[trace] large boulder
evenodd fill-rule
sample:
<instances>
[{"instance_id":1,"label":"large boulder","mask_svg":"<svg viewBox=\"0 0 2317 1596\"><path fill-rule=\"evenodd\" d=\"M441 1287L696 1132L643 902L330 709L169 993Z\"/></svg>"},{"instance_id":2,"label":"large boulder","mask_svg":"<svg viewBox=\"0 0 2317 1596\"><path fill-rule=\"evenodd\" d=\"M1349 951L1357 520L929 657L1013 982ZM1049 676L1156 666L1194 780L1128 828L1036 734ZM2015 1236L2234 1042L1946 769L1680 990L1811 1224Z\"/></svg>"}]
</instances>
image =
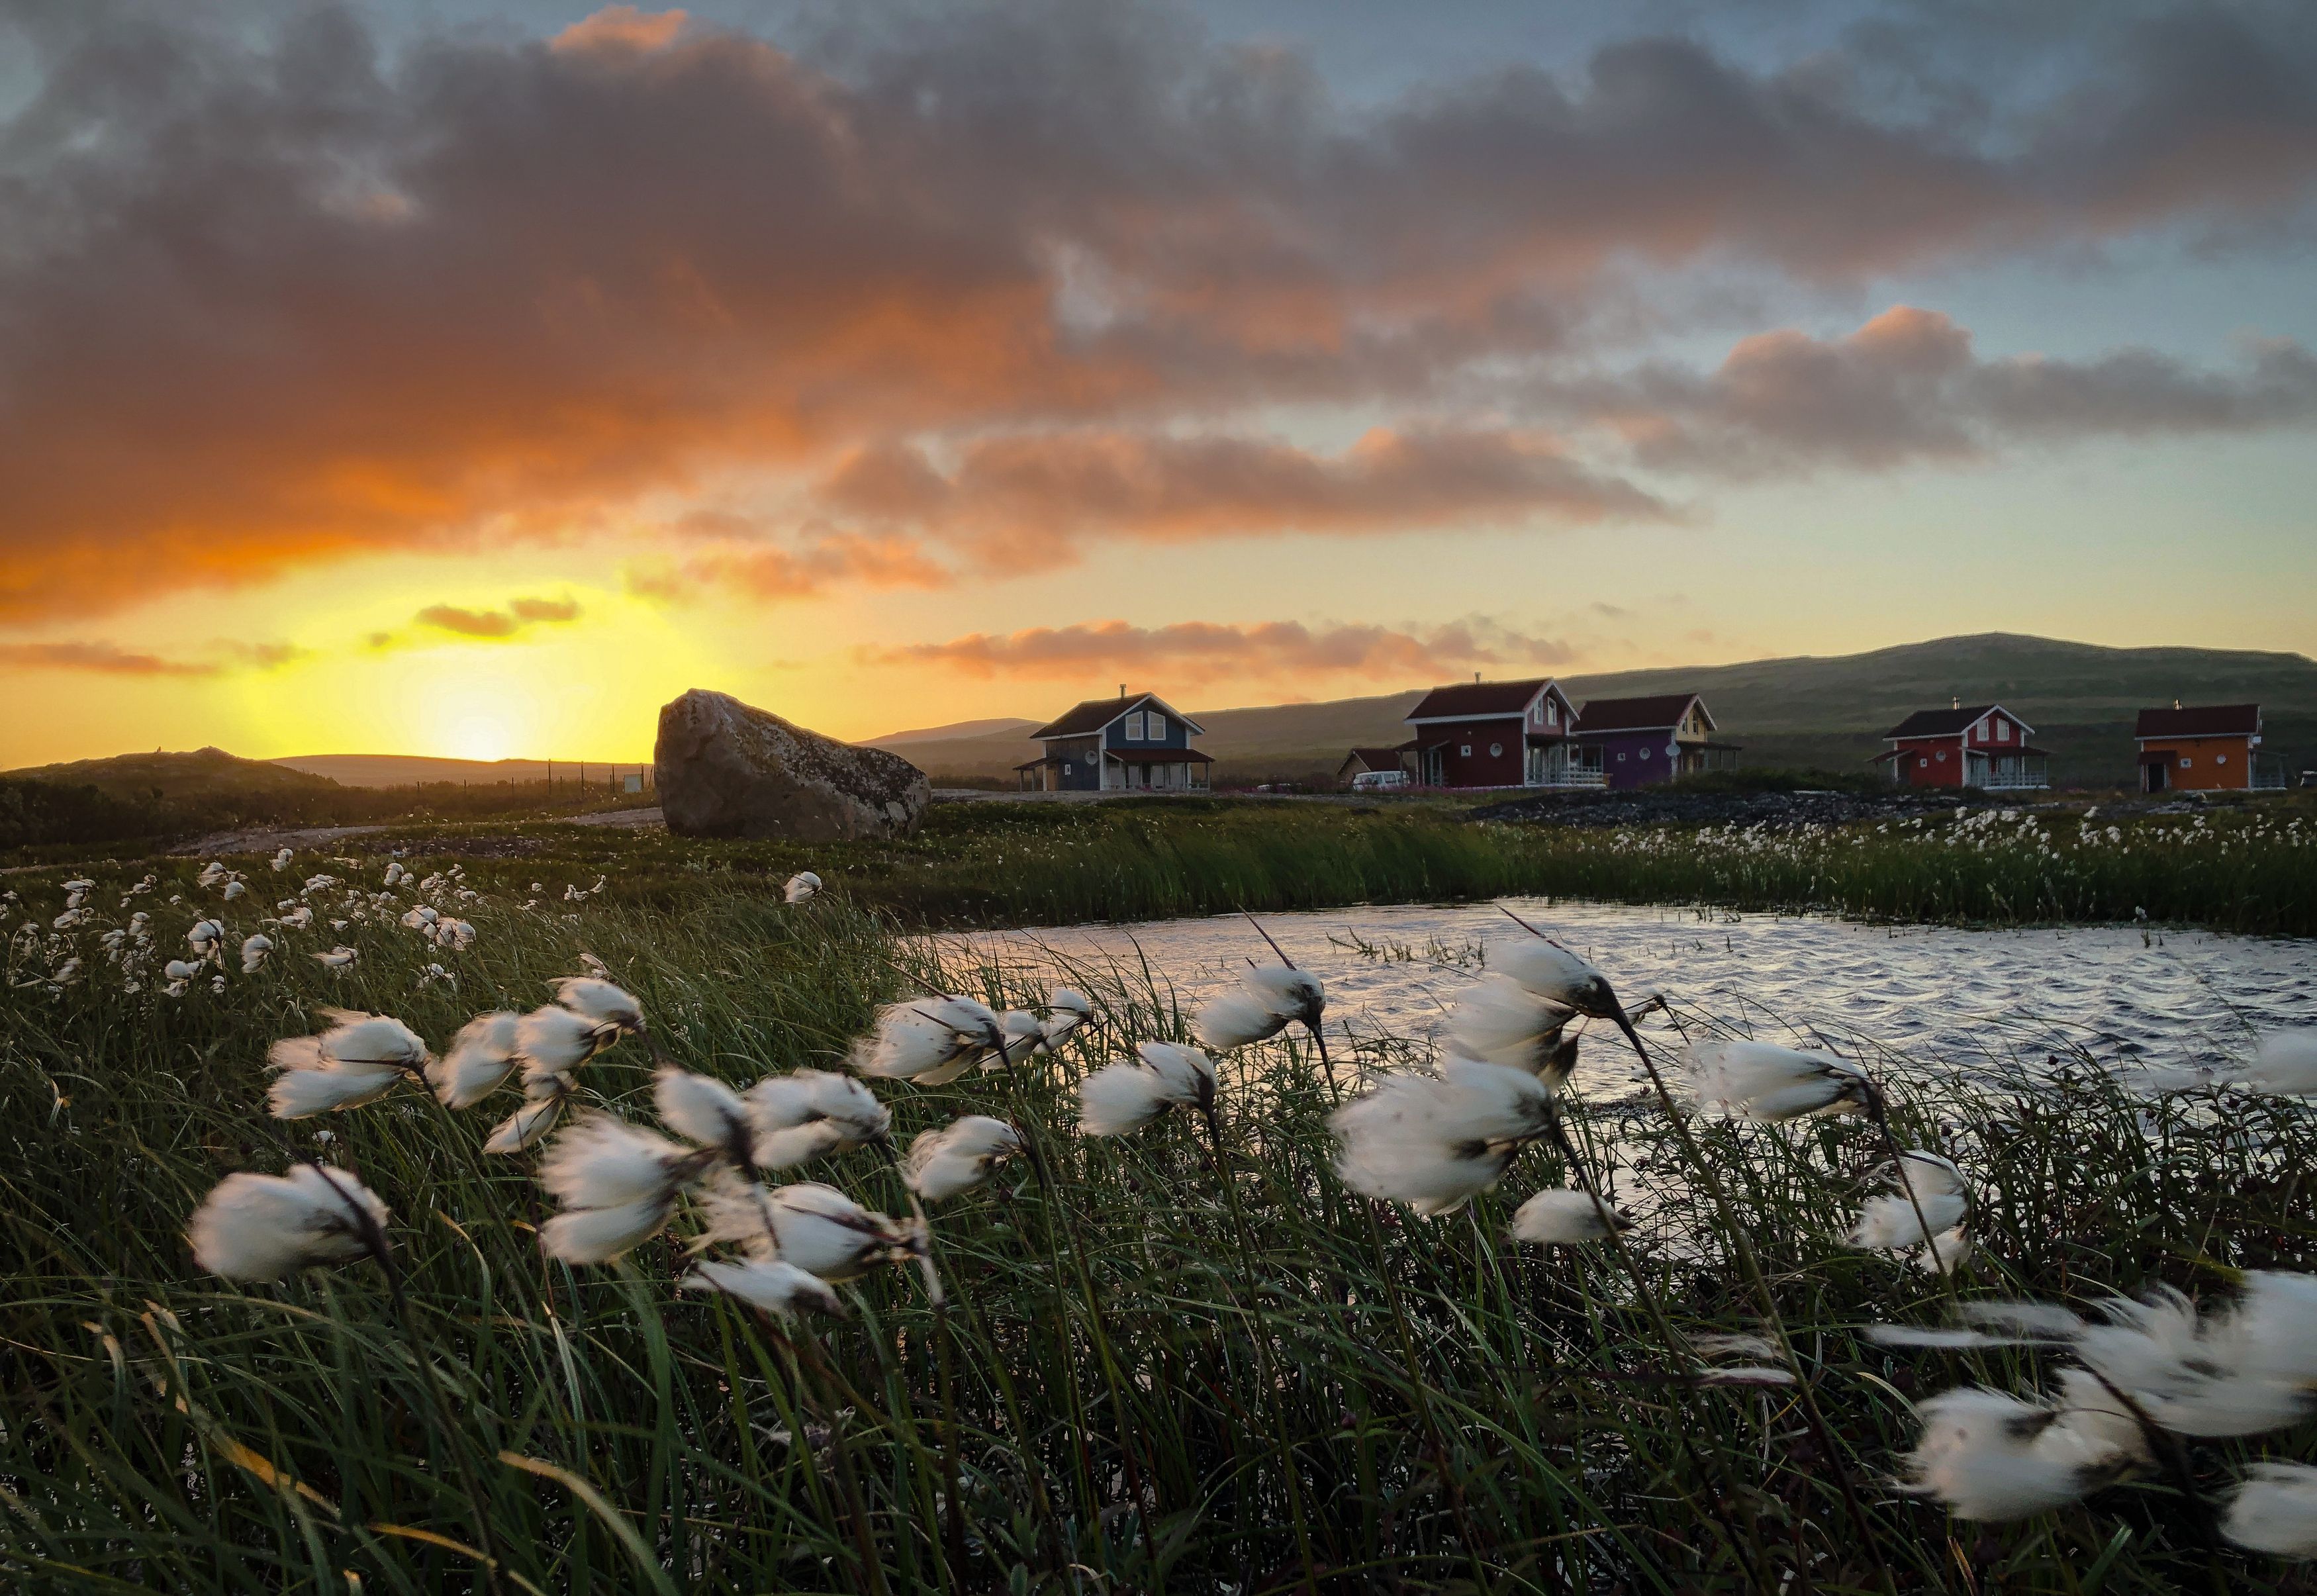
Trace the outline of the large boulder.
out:
<instances>
[{"instance_id":1,"label":"large boulder","mask_svg":"<svg viewBox=\"0 0 2317 1596\"><path fill-rule=\"evenodd\" d=\"M918 768L890 752L836 741L720 693L693 689L662 707L655 754L656 781L668 829L675 835L723 838L788 838L812 841L906 835L919 823L931 794L927 778Z\"/></svg>"}]
</instances>

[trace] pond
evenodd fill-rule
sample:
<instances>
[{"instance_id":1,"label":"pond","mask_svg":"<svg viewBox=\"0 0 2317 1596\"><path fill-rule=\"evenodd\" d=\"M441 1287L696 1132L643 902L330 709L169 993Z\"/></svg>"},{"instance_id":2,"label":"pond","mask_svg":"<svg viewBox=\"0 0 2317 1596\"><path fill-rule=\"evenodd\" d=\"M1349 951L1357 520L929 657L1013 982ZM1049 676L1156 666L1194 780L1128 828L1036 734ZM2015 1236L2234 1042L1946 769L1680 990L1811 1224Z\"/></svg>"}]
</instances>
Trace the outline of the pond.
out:
<instances>
[{"instance_id":1,"label":"pond","mask_svg":"<svg viewBox=\"0 0 2317 1596\"><path fill-rule=\"evenodd\" d=\"M2246 1054L2252 1035L2284 1026L2317 1026L2317 941L2097 925L2006 931L1868 924L1829 917L1737 913L1586 901L1509 899L1503 905L1600 965L1630 1007L1653 992L1768 1040L1827 1040L1846 1051L1888 1049L1916 1063L1966 1070L2074 1045L2106 1062L2132 1065L2194 1065ZM1263 929L1329 988L1329 1034L1429 1038L1478 969L1477 945L1519 930L1495 904L1378 906L1262 917ZM1245 918L1231 917L983 933L949 939L1037 980L1107 969L1139 989L1141 962L1187 1008L1230 980L1233 969L1273 956Z\"/></svg>"}]
</instances>

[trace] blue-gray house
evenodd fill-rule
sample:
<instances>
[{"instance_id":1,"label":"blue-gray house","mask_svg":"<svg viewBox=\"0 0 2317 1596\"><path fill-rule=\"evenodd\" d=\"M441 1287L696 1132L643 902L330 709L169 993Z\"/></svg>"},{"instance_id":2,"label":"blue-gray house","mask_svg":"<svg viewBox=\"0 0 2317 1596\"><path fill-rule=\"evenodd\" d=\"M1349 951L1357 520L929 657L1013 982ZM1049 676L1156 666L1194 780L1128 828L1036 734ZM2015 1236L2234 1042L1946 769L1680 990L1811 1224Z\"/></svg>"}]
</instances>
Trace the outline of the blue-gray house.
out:
<instances>
[{"instance_id":1,"label":"blue-gray house","mask_svg":"<svg viewBox=\"0 0 2317 1596\"><path fill-rule=\"evenodd\" d=\"M1016 767L1024 791L1206 791L1212 757L1190 746L1190 740L1204 729L1152 695L1122 695L1082 703L1030 735L1043 745L1044 755Z\"/></svg>"}]
</instances>

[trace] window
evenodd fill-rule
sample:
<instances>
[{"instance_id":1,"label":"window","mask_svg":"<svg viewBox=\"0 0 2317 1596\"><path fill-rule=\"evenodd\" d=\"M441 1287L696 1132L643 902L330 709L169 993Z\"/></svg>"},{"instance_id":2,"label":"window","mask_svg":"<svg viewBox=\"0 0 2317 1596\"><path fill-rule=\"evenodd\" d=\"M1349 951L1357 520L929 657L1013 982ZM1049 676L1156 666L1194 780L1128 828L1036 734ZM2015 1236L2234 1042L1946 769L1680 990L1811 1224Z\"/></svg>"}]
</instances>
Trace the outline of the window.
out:
<instances>
[{"instance_id":1,"label":"window","mask_svg":"<svg viewBox=\"0 0 2317 1596\"><path fill-rule=\"evenodd\" d=\"M1651 751L1649 748L1645 747L1639 750L1639 757L1645 761L1651 758Z\"/></svg>"},{"instance_id":2,"label":"window","mask_svg":"<svg viewBox=\"0 0 2317 1596\"><path fill-rule=\"evenodd\" d=\"M1472 754L1472 744L1461 745L1459 749L1460 757L1470 758Z\"/></svg>"},{"instance_id":3,"label":"window","mask_svg":"<svg viewBox=\"0 0 2317 1596\"><path fill-rule=\"evenodd\" d=\"M2179 760L2179 767L2184 769L2191 767L2193 759L2187 756L2182 756Z\"/></svg>"},{"instance_id":4,"label":"window","mask_svg":"<svg viewBox=\"0 0 2317 1596\"><path fill-rule=\"evenodd\" d=\"M1619 762L1624 762L1627 757L1626 752L1622 750L1617 753L1617 758Z\"/></svg>"},{"instance_id":5,"label":"window","mask_svg":"<svg viewBox=\"0 0 2317 1596\"><path fill-rule=\"evenodd\" d=\"M1503 753L1503 745L1499 743L1493 743L1489 746L1490 758L1500 758Z\"/></svg>"},{"instance_id":6,"label":"window","mask_svg":"<svg viewBox=\"0 0 2317 1596\"><path fill-rule=\"evenodd\" d=\"M1125 716L1123 736L1127 740L1139 741L1143 740L1144 717L1141 712L1135 712Z\"/></svg>"},{"instance_id":7,"label":"window","mask_svg":"<svg viewBox=\"0 0 2317 1596\"><path fill-rule=\"evenodd\" d=\"M1073 765L1067 761L1063 763L1061 769L1064 775L1069 775L1073 773Z\"/></svg>"},{"instance_id":8,"label":"window","mask_svg":"<svg viewBox=\"0 0 2317 1596\"><path fill-rule=\"evenodd\" d=\"M1157 712L1149 712L1146 717L1146 733L1149 740L1163 741L1167 734L1167 718Z\"/></svg>"},{"instance_id":9,"label":"window","mask_svg":"<svg viewBox=\"0 0 2317 1596\"><path fill-rule=\"evenodd\" d=\"M1928 769L1931 761L1927 758L1919 758L1918 762L1919 768Z\"/></svg>"},{"instance_id":10,"label":"window","mask_svg":"<svg viewBox=\"0 0 2317 1596\"><path fill-rule=\"evenodd\" d=\"M1544 717L1548 725L1557 724L1557 707L1548 699L1543 710Z\"/></svg>"},{"instance_id":11,"label":"window","mask_svg":"<svg viewBox=\"0 0 2317 1596\"><path fill-rule=\"evenodd\" d=\"M1946 750L1942 749L1937 751L1935 756L1939 762L1944 762L1946 758Z\"/></svg>"},{"instance_id":12,"label":"window","mask_svg":"<svg viewBox=\"0 0 2317 1596\"><path fill-rule=\"evenodd\" d=\"M2214 756L2216 765L2225 765L2227 757L2224 753Z\"/></svg>"},{"instance_id":13,"label":"window","mask_svg":"<svg viewBox=\"0 0 2317 1596\"><path fill-rule=\"evenodd\" d=\"M2006 720L1998 717L1995 723L1995 739L1999 741L2009 741L2009 722Z\"/></svg>"}]
</instances>

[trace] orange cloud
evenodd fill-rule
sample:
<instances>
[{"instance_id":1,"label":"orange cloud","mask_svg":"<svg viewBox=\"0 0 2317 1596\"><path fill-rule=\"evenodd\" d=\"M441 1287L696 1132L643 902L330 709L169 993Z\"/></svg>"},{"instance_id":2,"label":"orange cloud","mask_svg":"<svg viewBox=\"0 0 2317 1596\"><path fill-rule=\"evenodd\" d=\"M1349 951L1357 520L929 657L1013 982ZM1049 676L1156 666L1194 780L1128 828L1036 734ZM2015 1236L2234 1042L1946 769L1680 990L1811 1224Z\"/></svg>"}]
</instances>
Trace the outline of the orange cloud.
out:
<instances>
[{"instance_id":1,"label":"orange cloud","mask_svg":"<svg viewBox=\"0 0 2317 1596\"><path fill-rule=\"evenodd\" d=\"M1187 622L1150 629L1114 620L997 634L977 633L938 643L857 651L864 665L934 665L971 677L1076 679L1127 668L1196 685L1224 678L1305 677L1320 674L1381 679L1437 677L1480 666L1548 667L1565 664L1574 657L1568 645L1477 621L1415 631L1357 624L1311 627L1280 620L1245 625Z\"/></svg>"},{"instance_id":2,"label":"orange cloud","mask_svg":"<svg viewBox=\"0 0 2317 1596\"><path fill-rule=\"evenodd\" d=\"M505 610L478 610L440 603L421 608L413 619L420 625L475 639L498 640L512 639L536 624L568 623L582 613L577 600L519 597L511 601ZM371 639L371 647L388 647L395 641L391 633L375 633Z\"/></svg>"},{"instance_id":3,"label":"orange cloud","mask_svg":"<svg viewBox=\"0 0 2317 1596\"><path fill-rule=\"evenodd\" d=\"M0 664L27 669L54 670L107 676L159 677L212 677L223 675L236 665L260 670L273 669L308 657L309 650L287 643L248 644L224 641L214 650L225 658L200 660L171 659L148 652L124 650L107 641L73 641L45 642L0 642Z\"/></svg>"},{"instance_id":4,"label":"orange cloud","mask_svg":"<svg viewBox=\"0 0 2317 1596\"><path fill-rule=\"evenodd\" d=\"M290 12L283 31L213 28L159 7L125 26L103 7L40 32L38 87L0 139L10 229L0 279L0 623L122 605L174 587L247 582L359 551L547 538L650 496L689 496L725 471L812 476L880 439L926 439L925 472L899 454L856 453L827 490L863 520L932 518L1029 560L1078 527L1178 539L1275 525L1341 532L1490 517L1660 514L1608 468L1561 456L1530 425L1396 424L1364 452L1316 460L1248 435L1250 416L1311 403L1425 415L1507 367L1528 371L1602 333L1633 258L1704 274L1726 264L1812 283L2204 221L2254 230L2297 214L2317 184L2317 70L2306 35L2235 7L2105 31L1982 150L1942 122L1897 121L1847 86L1873 59L1749 69L1684 39L1623 41L1567 76L1516 67L1347 109L1291 52L1212 45L1123 7L966 8L848 28L826 58L792 54L746 32L621 5L541 41L444 34L381 53L349 11ZM1633 436L1693 424L1634 405ZM814 573L774 568L762 584L785 592Z\"/></svg>"}]
</instances>

